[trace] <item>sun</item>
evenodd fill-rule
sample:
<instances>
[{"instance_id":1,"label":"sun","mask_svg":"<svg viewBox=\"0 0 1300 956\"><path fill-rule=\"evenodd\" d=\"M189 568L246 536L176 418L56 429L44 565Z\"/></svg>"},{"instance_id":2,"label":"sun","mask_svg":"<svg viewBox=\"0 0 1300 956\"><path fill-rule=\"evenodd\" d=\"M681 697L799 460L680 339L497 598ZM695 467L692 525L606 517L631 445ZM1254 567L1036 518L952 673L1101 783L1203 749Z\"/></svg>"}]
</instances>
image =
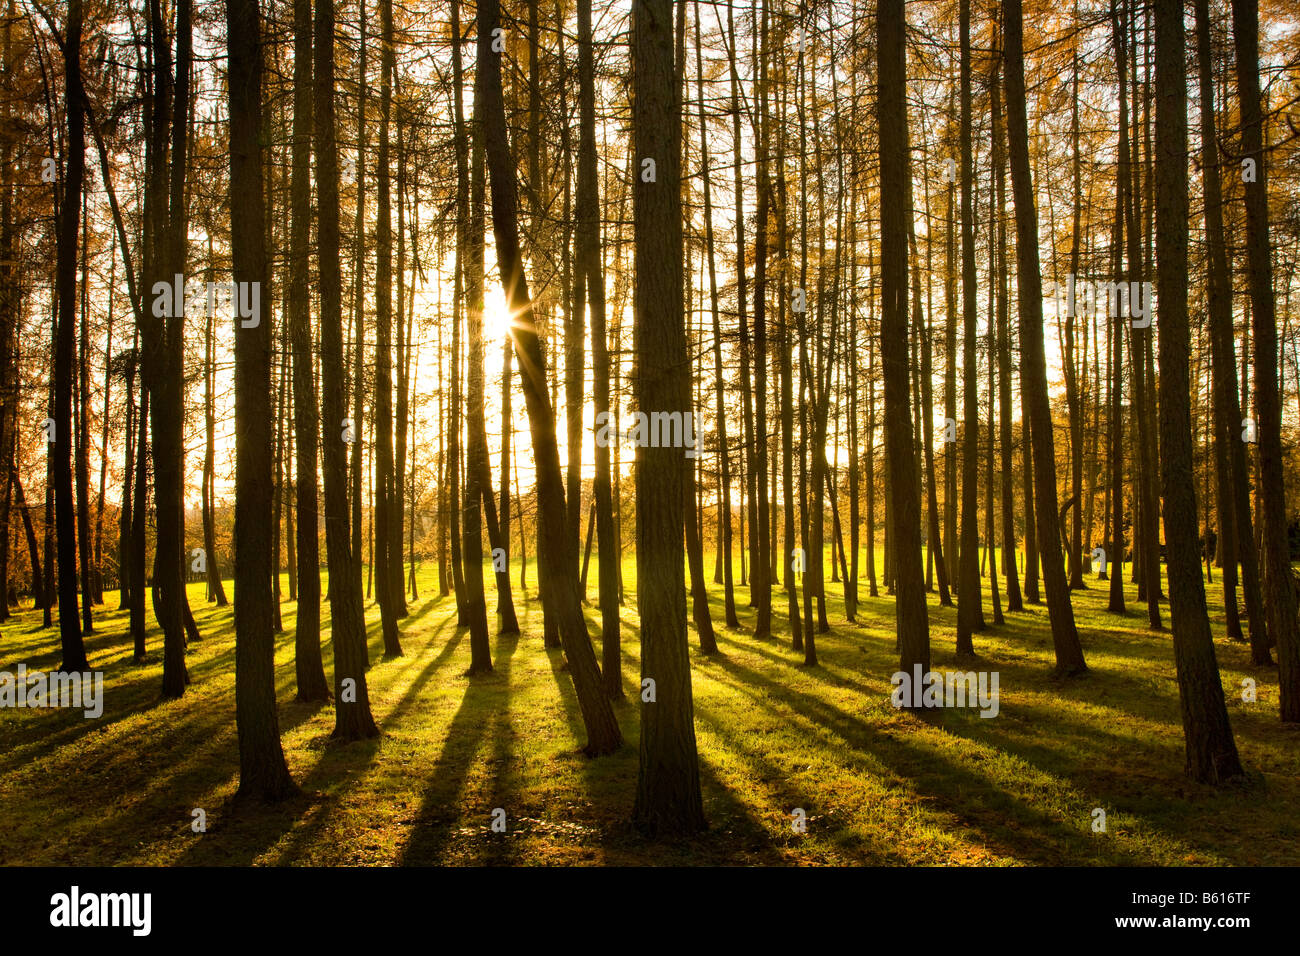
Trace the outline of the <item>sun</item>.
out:
<instances>
[{"instance_id":1,"label":"sun","mask_svg":"<svg viewBox=\"0 0 1300 956\"><path fill-rule=\"evenodd\" d=\"M511 322L510 311L505 300L504 292L500 286L495 286L486 291L484 303L484 335L486 340L490 342L499 342L504 340L509 334Z\"/></svg>"}]
</instances>

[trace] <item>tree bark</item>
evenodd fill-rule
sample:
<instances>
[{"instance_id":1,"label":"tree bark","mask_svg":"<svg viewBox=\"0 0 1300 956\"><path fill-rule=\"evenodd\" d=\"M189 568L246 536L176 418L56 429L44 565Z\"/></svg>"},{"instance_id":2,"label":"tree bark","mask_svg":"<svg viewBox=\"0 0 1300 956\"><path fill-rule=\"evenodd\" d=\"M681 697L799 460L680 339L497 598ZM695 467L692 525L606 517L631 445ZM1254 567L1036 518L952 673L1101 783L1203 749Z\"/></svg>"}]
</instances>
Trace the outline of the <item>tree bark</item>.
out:
<instances>
[{"instance_id":1,"label":"tree bark","mask_svg":"<svg viewBox=\"0 0 1300 956\"><path fill-rule=\"evenodd\" d=\"M1020 0L1004 0L1005 65L1007 90L1009 154L1016 213L1022 388L1031 435L1036 498L1035 520L1058 673L1064 676L1082 673L1086 667L1075 624L1062 558L1056 502L1055 454L1043 339L1042 293L1038 251L1038 228L1030 170L1023 51L1023 26Z\"/></svg>"},{"instance_id":2,"label":"tree bark","mask_svg":"<svg viewBox=\"0 0 1300 956\"><path fill-rule=\"evenodd\" d=\"M270 553L266 541L271 525L271 462L269 456L273 411L266 400L271 380L272 329L268 316L250 327L238 322L235 334L236 465L235 484L235 553L236 713L240 758L239 797L266 802L285 800L299 792L289 773L281 745L275 693ZM268 264L262 177L262 59L261 16L258 0L226 0L230 69L229 92L231 245L234 282L256 284L265 292Z\"/></svg>"}]
</instances>

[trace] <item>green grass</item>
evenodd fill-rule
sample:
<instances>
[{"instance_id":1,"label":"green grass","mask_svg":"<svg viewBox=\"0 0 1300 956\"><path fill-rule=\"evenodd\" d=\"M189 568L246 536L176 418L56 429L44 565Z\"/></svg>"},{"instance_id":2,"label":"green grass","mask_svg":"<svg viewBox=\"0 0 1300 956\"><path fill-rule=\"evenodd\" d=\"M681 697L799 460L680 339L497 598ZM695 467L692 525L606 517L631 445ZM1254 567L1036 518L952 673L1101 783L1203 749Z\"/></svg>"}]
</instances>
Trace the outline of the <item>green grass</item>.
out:
<instances>
[{"instance_id":1,"label":"green grass","mask_svg":"<svg viewBox=\"0 0 1300 956\"><path fill-rule=\"evenodd\" d=\"M774 594L774 638L755 642L747 588L738 588L743 631L718 630L721 655L705 659L691 630L696 727L708 831L697 839L649 845L627 824L637 783L638 669L634 563L625 565L624 684L629 699L615 707L627 744L610 758L585 759L580 716L561 652L543 649L533 566L528 599L515 590L524 636L493 639L494 672L470 679L467 632L456 628L453 600L439 597L430 567L401 629L405 657L383 662L377 608L368 602L371 700L382 738L350 744L330 742L333 708L294 702L293 603L285 601L275 657L284 754L305 795L278 808L259 809L231 803L237 779L232 611L205 604L201 584L189 590L203 639L188 651L192 683L182 700L161 702L161 636L151 630L147 663L132 664L125 613L96 608L96 633L86 638L91 664L105 673L104 716L87 721L78 710L0 710L0 817L6 832L3 862L11 864L923 864L1208 865L1300 863L1298 729L1278 722L1276 669L1250 667L1247 646L1224 639L1219 580L1208 589L1225 694L1249 782L1215 791L1184 778L1182 736L1170 634L1149 632L1129 584L1130 616L1107 615L1103 583L1073 597L1090 673L1068 682L1056 680L1045 610L1039 606L975 637L980 668L1000 673L1000 713L992 720L971 711L943 710L926 721L891 708L889 677L895 669L892 597L863 600L857 625L844 624L839 584L827 584L831 632L816 635L820 665L809 670L789 644L784 593ZM54 669L59 663L57 630L40 630L40 614L24 610L0 629L0 669ZM955 614L930 599L934 668L947 669L953 661ZM1246 676L1258 684L1258 703L1242 704L1239 687ZM509 832L491 832L492 810L506 809ZM1107 833L1091 831L1096 806L1107 812ZM207 812L207 832L191 831L194 808ZM808 815L806 835L791 828L795 807ZM722 620L721 588L711 585L715 622ZM331 672L327 605L324 609L326 669Z\"/></svg>"}]
</instances>

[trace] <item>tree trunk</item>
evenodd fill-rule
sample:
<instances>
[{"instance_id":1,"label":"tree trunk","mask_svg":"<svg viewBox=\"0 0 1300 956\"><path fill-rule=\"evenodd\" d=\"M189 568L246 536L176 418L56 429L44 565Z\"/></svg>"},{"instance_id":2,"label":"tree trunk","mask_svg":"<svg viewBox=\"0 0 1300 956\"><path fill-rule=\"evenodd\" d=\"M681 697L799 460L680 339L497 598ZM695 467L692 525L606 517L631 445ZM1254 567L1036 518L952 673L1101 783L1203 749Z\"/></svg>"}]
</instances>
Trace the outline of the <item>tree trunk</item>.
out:
<instances>
[{"instance_id":1,"label":"tree trunk","mask_svg":"<svg viewBox=\"0 0 1300 956\"><path fill-rule=\"evenodd\" d=\"M1032 440L1032 453L1037 505L1035 517L1058 675L1073 675L1087 670L1076 628L1062 560L1056 501L1055 455L1043 340L1041 273L1038 258L1038 231L1030 169L1023 52L1021 0L1005 0L1005 61L1011 170L1016 213L1021 356L1021 383Z\"/></svg>"},{"instance_id":2,"label":"tree trunk","mask_svg":"<svg viewBox=\"0 0 1300 956\"><path fill-rule=\"evenodd\" d=\"M376 261L375 284L376 316L375 376L373 405L374 427L375 506L371 521L375 540L372 556L376 595L380 610L385 659L401 656L402 651L397 624L397 609L394 592L400 594L402 577L400 569L391 565L395 546L400 556L400 532L397 543L392 542L393 524L389 513L395 507L392 390L392 241L390 163L390 132L393 76L395 72L392 13L392 0L379 0L382 32L380 134L376 163L378 175L376 217Z\"/></svg>"},{"instance_id":3,"label":"tree trunk","mask_svg":"<svg viewBox=\"0 0 1300 956\"><path fill-rule=\"evenodd\" d=\"M1277 336L1268 217L1267 171L1259 83L1257 0L1233 0L1232 6L1242 130L1242 153L1254 161L1255 181L1245 183L1248 234L1246 239L1252 310L1259 493L1262 510L1260 516L1263 549L1265 601L1270 636L1278 649L1280 712L1283 722L1300 722L1300 633L1288 546L1281 411L1278 385Z\"/></svg>"},{"instance_id":4,"label":"tree trunk","mask_svg":"<svg viewBox=\"0 0 1300 956\"><path fill-rule=\"evenodd\" d=\"M1190 349L1187 308L1188 181L1184 9L1181 0L1155 0L1157 117L1155 139L1157 293L1160 304L1159 345L1162 477L1172 631L1186 748L1186 773L1198 782L1216 784L1243 775L1225 705L1222 681L1216 660L1200 568L1189 393L1188 357Z\"/></svg>"},{"instance_id":5,"label":"tree trunk","mask_svg":"<svg viewBox=\"0 0 1300 956\"><path fill-rule=\"evenodd\" d=\"M78 614L77 591L77 557L72 475L72 410L76 349L76 285L78 236L84 169L84 136L80 57L84 12L82 0L69 0L64 40L65 94L68 133L64 181L57 238L56 293L58 307L53 364L54 418L51 448L58 548L58 604L61 645L61 672L89 670Z\"/></svg>"},{"instance_id":6,"label":"tree trunk","mask_svg":"<svg viewBox=\"0 0 1300 956\"><path fill-rule=\"evenodd\" d=\"M636 454L638 605L641 623L642 694L638 784L633 817L639 827L654 836L695 832L705 829L694 727L683 573L683 511L691 507L687 466L682 448L639 446ZM644 412L690 413L690 385L683 314L679 87L674 83L672 6L668 0L637 0L633 6L631 40L634 83L632 131L634 156L655 161L658 172L653 182L639 176L633 183L633 217L635 242L634 343L637 408Z\"/></svg>"},{"instance_id":7,"label":"tree trunk","mask_svg":"<svg viewBox=\"0 0 1300 956\"><path fill-rule=\"evenodd\" d=\"M516 185L510 153L502 91L500 55L492 52L493 34L501 17L497 0L482 0L478 8L478 70L476 74L476 97L481 103L487 164L489 168L494 237L501 280L513 320L511 330L532 433L540 534L550 554L564 555L567 526L563 480L560 468L554 411L546 391L546 368L519 245ZM606 693L578 600L575 569L570 562L554 561L548 569L560 634L588 737L586 752L593 756L610 753L619 747L623 740Z\"/></svg>"},{"instance_id":8,"label":"tree trunk","mask_svg":"<svg viewBox=\"0 0 1300 956\"><path fill-rule=\"evenodd\" d=\"M908 379L907 230L906 182L909 175L905 48L906 16L903 0L879 0L876 17L879 89L876 106L881 174L881 266L882 288L881 340L885 393L885 425L893 501L889 513L896 550L896 632L901 670L910 674L916 665L926 674L930 667L930 644L921 555L919 484L913 435Z\"/></svg>"},{"instance_id":9,"label":"tree trunk","mask_svg":"<svg viewBox=\"0 0 1300 956\"><path fill-rule=\"evenodd\" d=\"M266 802L283 800L299 793L290 775L282 751L276 705L270 556L266 538L271 525L271 464L269 454L273 412L266 400L271 380L272 325L258 316L251 327L239 322L235 332L235 397L236 403L235 548L236 716L240 756L239 797ZM228 49L230 61L229 95L231 247L234 282L256 284L265 291L268 267L262 181L262 62L261 19L258 0L227 0Z\"/></svg>"},{"instance_id":10,"label":"tree trunk","mask_svg":"<svg viewBox=\"0 0 1300 956\"><path fill-rule=\"evenodd\" d=\"M320 574L317 471L319 428L313 358L314 346L310 321L310 297L307 282L311 270L308 244L311 219L310 160L312 124L312 21L310 0L294 0L294 104L291 195L291 258L288 299L293 368L294 418L297 457L295 466L297 589L295 660L298 699L304 701L328 701L330 694L323 667L320 643Z\"/></svg>"},{"instance_id":11,"label":"tree trunk","mask_svg":"<svg viewBox=\"0 0 1300 956\"><path fill-rule=\"evenodd\" d=\"M979 574L978 465L979 407L977 373L977 301L973 201L974 173L972 159L970 0L961 0L960 7L960 108L961 120L959 174L961 186L961 224L963 347L963 396L960 554L958 560L958 613L956 651L959 656L974 656L973 633L985 628ZM896 485L893 489L896 496L900 490Z\"/></svg>"},{"instance_id":12,"label":"tree trunk","mask_svg":"<svg viewBox=\"0 0 1300 956\"><path fill-rule=\"evenodd\" d=\"M348 511L346 420L344 380L339 220L339 175L335 125L335 20L332 0L317 0L314 15L313 74L313 113L320 296L321 399L323 487L334 669L335 724L333 738L351 740L375 737L379 732L371 714L366 676L366 633L358 579L354 570ZM359 436L360 418L356 415L350 424Z\"/></svg>"}]
</instances>

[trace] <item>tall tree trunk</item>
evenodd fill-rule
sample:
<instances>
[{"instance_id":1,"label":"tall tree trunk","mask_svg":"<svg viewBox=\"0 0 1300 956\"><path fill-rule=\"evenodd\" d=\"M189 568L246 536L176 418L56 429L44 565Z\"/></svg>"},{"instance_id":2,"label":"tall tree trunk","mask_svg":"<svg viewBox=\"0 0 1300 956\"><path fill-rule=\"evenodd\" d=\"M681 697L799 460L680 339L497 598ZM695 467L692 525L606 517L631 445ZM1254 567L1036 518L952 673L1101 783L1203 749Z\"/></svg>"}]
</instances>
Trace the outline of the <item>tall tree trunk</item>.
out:
<instances>
[{"instance_id":1,"label":"tall tree trunk","mask_svg":"<svg viewBox=\"0 0 1300 956\"><path fill-rule=\"evenodd\" d=\"M1071 675L1087 670L1075 625L1062 559L1056 500L1055 456L1043 339L1041 272L1038 259L1038 228L1030 170L1023 51L1023 30L1020 0L1004 0L1005 64L1007 90L1009 154L1016 214L1022 386L1027 420L1031 422L1032 454L1037 506L1035 517L1058 674Z\"/></svg>"},{"instance_id":2,"label":"tall tree trunk","mask_svg":"<svg viewBox=\"0 0 1300 956\"><path fill-rule=\"evenodd\" d=\"M89 363L88 359L89 339L89 218L87 214L87 190L81 190L82 213L80 327L76 376L77 394L75 413L76 431L75 445L76 537L81 593L82 631L84 636L94 632L92 608L94 589L90 544L88 455L89 451L89 429L87 419L89 407Z\"/></svg>"},{"instance_id":3,"label":"tall tree trunk","mask_svg":"<svg viewBox=\"0 0 1300 956\"><path fill-rule=\"evenodd\" d=\"M767 379L768 351L766 317L769 214L771 204L767 170L769 125L766 118L767 86L767 20L764 6L762 41L764 53L760 58L762 65L759 84L758 177L758 210L756 224L753 349L755 393L755 421L751 461L756 498L755 521L750 531L757 539L751 574L756 611L755 639L767 639L771 633L771 560L772 538L767 481L768 459L767 400Z\"/></svg>"},{"instance_id":4,"label":"tall tree trunk","mask_svg":"<svg viewBox=\"0 0 1300 956\"><path fill-rule=\"evenodd\" d=\"M1159 342L1162 478L1172 630L1186 748L1186 773L1198 782L1215 784L1243 775L1229 721L1208 618L1200 566L1189 394L1188 357L1190 350L1187 308L1188 183L1184 7L1181 0L1155 0L1156 113L1156 206L1157 292L1160 304Z\"/></svg>"},{"instance_id":5,"label":"tall tree trunk","mask_svg":"<svg viewBox=\"0 0 1300 956\"><path fill-rule=\"evenodd\" d=\"M641 621L642 698L638 783L633 818L639 827L655 836L699 831L705 828L694 727L683 572L683 511L689 507L687 463L681 448L639 446L636 453L638 605ZM654 159L658 172L653 182L640 177L633 181L633 217L635 242L634 343L637 407L644 412L690 413L690 387L683 310L679 87L674 81L672 4L668 0L634 0L631 39L634 83L632 135L635 157Z\"/></svg>"},{"instance_id":6,"label":"tall tree trunk","mask_svg":"<svg viewBox=\"0 0 1300 956\"><path fill-rule=\"evenodd\" d=\"M962 452L960 552L958 560L958 614L956 649L958 656L974 656L973 633L985 628L979 574L978 465L979 408L976 347L977 301L973 203L974 173L972 159L972 113L970 27L970 0L960 0L960 112L961 120L959 173L961 188L963 359L963 440Z\"/></svg>"},{"instance_id":7,"label":"tall tree trunk","mask_svg":"<svg viewBox=\"0 0 1300 956\"><path fill-rule=\"evenodd\" d=\"M356 740L379 735L371 713L366 676L366 635L358 575L354 572L352 547L349 537L349 499L347 485L347 444L344 439L347 410L344 395L344 377L339 219L339 174L335 124L335 20L332 0L316 0L313 25L313 118L316 170L318 271L320 278L320 317L322 456L327 559L330 579L331 636L334 652L335 739ZM360 420L357 415L350 424L359 434Z\"/></svg>"},{"instance_id":8,"label":"tall tree trunk","mask_svg":"<svg viewBox=\"0 0 1300 956\"><path fill-rule=\"evenodd\" d=\"M310 321L310 295L306 283L311 269L308 244L311 219L310 161L312 125L312 29L311 0L294 0L294 103L291 196L291 254L293 265L289 275L288 305L293 367L294 417L297 457L295 469L296 541L298 582L295 639L295 668L299 701L327 701L330 695L325 676L320 645L320 604L321 600L317 469L319 438L318 412L315 404L314 345Z\"/></svg>"},{"instance_id":9,"label":"tall tree trunk","mask_svg":"<svg viewBox=\"0 0 1300 956\"><path fill-rule=\"evenodd\" d=\"M54 419L51 449L58 547L58 604L61 645L61 672L89 670L78 613L77 594L77 558L72 476L72 410L76 349L76 284L78 236L84 171L84 136L80 57L84 16L83 0L69 0L64 39L65 97L68 135L57 244L56 291L58 310L53 361Z\"/></svg>"},{"instance_id":10,"label":"tall tree trunk","mask_svg":"<svg viewBox=\"0 0 1300 956\"><path fill-rule=\"evenodd\" d=\"M215 309L205 309L205 380L204 403L205 445L202 482L204 551L209 599L214 599L219 608L229 604L220 572L215 540L215 435L216 427L215 404L216 373L215 364ZM208 256L208 281L213 281L212 246L210 237Z\"/></svg>"},{"instance_id":11,"label":"tall tree trunk","mask_svg":"<svg viewBox=\"0 0 1300 956\"><path fill-rule=\"evenodd\" d=\"M1127 319L1117 309L1110 328L1110 361L1111 367L1108 436L1111 498L1110 528L1107 541L1110 576L1108 611L1122 615L1126 613L1123 580L1125 545L1123 514L1123 483L1124 415L1122 398L1124 377L1123 348L1124 329ZM1121 273L1127 203L1128 178L1125 165L1128 152L1127 97L1125 35L1117 0L1110 0L1113 45L1119 78L1119 101L1120 107L1115 219L1112 234L1112 274L1118 279Z\"/></svg>"},{"instance_id":12,"label":"tall tree trunk","mask_svg":"<svg viewBox=\"0 0 1300 956\"><path fill-rule=\"evenodd\" d=\"M532 433L541 537L551 555L564 555L567 523L554 414L546 389L546 368L520 250L517 214L517 190L509 146L502 89L500 55L492 52L493 34L501 18L498 0L481 0L478 9L478 69L476 75L476 97L481 103L487 164L489 169L494 238L501 280L512 319L511 330ZM553 561L549 570L560 634L588 737L586 752L592 756L610 753L619 747L623 740L602 680L578 600L575 568L571 562Z\"/></svg>"},{"instance_id":13,"label":"tall tree trunk","mask_svg":"<svg viewBox=\"0 0 1300 956\"><path fill-rule=\"evenodd\" d=\"M350 499L351 567L356 593L361 595L363 540L362 497L364 462L363 417L365 389L365 290L367 242L366 213L367 178L366 151L368 142L367 109L368 93L368 41L366 0L359 0L357 157L356 164L357 198L354 225L353 312L352 321L354 336L350 425L353 435L349 468L350 484ZM370 666L368 646L364 640L361 645L366 667ZM344 404L347 400L346 371L344 373ZM332 569L334 561L326 556Z\"/></svg>"},{"instance_id":14,"label":"tall tree trunk","mask_svg":"<svg viewBox=\"0 0 1300 956\"><path fill-rule=\"evenodd\" d=\"M1269 632L1278 649L1280 712L1283 722L1300 722L1300 633L1288 546L1281 411L1278 384L1277 334L1268 217L1267 170L1259 80L1257 0L1233 0L1232 9L1241 122L1242 153L1253 162L1255 181L1245 183L1248 235L1246 241L1252 310L1259 491L1264 568L1263 573Z\"/></svg>"},{"instance_id":15,"label":"tall tree trunk","mask_svg":"<svg viewBox=\"0 0 1300 956\"><path fill-rule=\"evenodd\" d=\"M393 316L390 154L390 133L393 77L395 70L392 12L392 0L380 0L382 40L380 105L380 136L376 162L378 174L376 216L376 270L375 277L376 327L375 376L373 408L375 444L375 506L372 518L375 540L373 555L376 593L380 610L385 659L401 656L402 651L398 629L395 591L400 594L402 583L401 569L391 566L395 546L400 557L400 530L396 544L392 540L393 524L389 513L395 507L392 390L392 320Z\"/></svg>"},{"instance_id":16,"label":"tall tree trunk","mask_svg":"<svg viewBox=\"0 0 1300 956\"><path fill-rule=\"evenodd\" d=\"M189 680L185 662L184 606L184 554L183 333L185 313L183 296L171 296L170 307L144 327L144 377L151 394L156 531L153 590L157 600L156 613L164 636L163 698L180 698ZM152 207L153 243L149 288L157 295L161 283L184 282L187 239L184 183L186 170L190 52L190 1L177 3L176 35L177 53L174 78L160 2L151 0L149 29L153 52L154 88L151 145L153 170L147 198ZM170 156L170 174L165 158Z\"/></svg>"},{"instance_id":17,"label":"tall tree trunk","mask_svg":"<svg viewBox=\"0 0 1300 956\"><path fill-rule=\"evenodd\" d=\"M881 269L882 285L881 346L884 370L886 439L893 500L889 513L896 550L896 632L901 671L911 674L915 666L928 674L930 667L930 643L921 554L919 478L916 462L908 384L907 217L906 184L909 174L906 92L906 14L903 0L879 0L876 17L879 89L876 106L881 176ZM968 559L977 559L973 549Z\"/></svg>"},{"instance_id":18,"label":"tall tree trunk","mask_svg":"<svg viewBox=\"0 0 1300 956\"><path fill-rule=\"evenodd\" d=\"M467 130L462 116L458 115L460 134L464 138L468 133L471 163L467 242L458 253L458 265L463 255L467 331L467 389L464 413L467 423L466 465L463 498L463 554L466 589L465 601L470 631L471 659L470 674L492 670L491 652L487 625L482 552L482 501L492 490L481 483L486 471L486 436L482 421L484 399L483 364L484 360L483 325L485 232L483 195L485 174L480 122L482 103L476 94L473 129Z\"/></svg>"},{"instance_id":19,"label":"tall tree trunk","mask_svg":"<svg viewBox=\"0 0 1300 956\"><path fill-rule=\"evenodd\" d=\"M257 316L252 327L238 322L235 334L236 465L235 484L235 553L236 713L240 758L239 797L261 801L279 801L298 794L283 755L276 706L270 555L266 540L271 524L271 464L269 454L273 412L266 400L271 380L272 324ZM262 59L261 16L258 0L227 0L228 49L230 61L229 103L231 244L233 280L265 289L268 271L262 180Z\"/></svg>"},{"instance_id":20,"label":"tall tree trunk","mask_svg":"<svg viewBox=\"0 0 1300 956\"><path fill-rule=\"evenodd\" d=\"M1266 612L1262 599L1259 562L1249 501L1250 484L1244 444L1240 439L1242 413L1237 387L1231 280L1224 237L1223 202L1216 128L1208 0L1195 0L1200 100L1200 137L1207 245L1208 315L1210 326L1215 414L1218 424L1215 443L1221 454L1218 483L1220 490L1219 531L1225 547L1224 582L1226 606L1231 585L1231 604L1235 607L1236 568L1240 564L1250 637L1252 664L1272 664Z\"/></svg>"},{"instance_id":21,"label":"tall tree trunk","mask_svg":"<svg viewBox=\"0 0 1300 956\"><path fill-rule=\"evenodd\" d=\"M142 379L139 393L140 397L137 418L133 497L131 509L129 575L131 590L129 601L129 619L134 648L133 659L135 663L142 663L146 656L146 634L147 628L145 612L146 568L146 535L149 447L149 391Z\"/></svg>"},{"instance_id":22,"label":"tall tree trunk","mask_svg":"<svg viewBox=\"0 0 1300 956\"><path fill-rule=\"evenodd\" d=\"M722 354L722 338L714 240L710 160L704 103L702 55L702 28L699 16L699 5L697 1L693 5L696 27L695 48L700 135L700 160L703 173L703 186L705 242L708 268L712 322L715 389L715 409L718 449L719 486L718 517L721 544L719 557L723 572L724 600L724 619L728 628L739 628L735 604L732 553L733 540L730 453L728 444L725 397L725 378ZM593 351L595 347L595 310L593 301Z\"/></svg>"},{"instance_id":23,"label":"tall tree trunk","mask_svg":"<svg viewBox=\"0 0 1300 956\"><path fill-rule=\"evenodd\" d=\"M999 415L998 424L1000 452L1002 564L1007 590L1007 612L1018 612L1024 609L1016 558L1014 454L1014 441L1011 417L1012 391L1011 333L1009 319L1009 304L1005 183L1006 178L1005 129L1001 113L1000 55L993 77L992 95L993 117L993 156L996 215L997 271L996 351ZM995 360L990 356L990 369Z\"/></svg>"}]
</instances>

